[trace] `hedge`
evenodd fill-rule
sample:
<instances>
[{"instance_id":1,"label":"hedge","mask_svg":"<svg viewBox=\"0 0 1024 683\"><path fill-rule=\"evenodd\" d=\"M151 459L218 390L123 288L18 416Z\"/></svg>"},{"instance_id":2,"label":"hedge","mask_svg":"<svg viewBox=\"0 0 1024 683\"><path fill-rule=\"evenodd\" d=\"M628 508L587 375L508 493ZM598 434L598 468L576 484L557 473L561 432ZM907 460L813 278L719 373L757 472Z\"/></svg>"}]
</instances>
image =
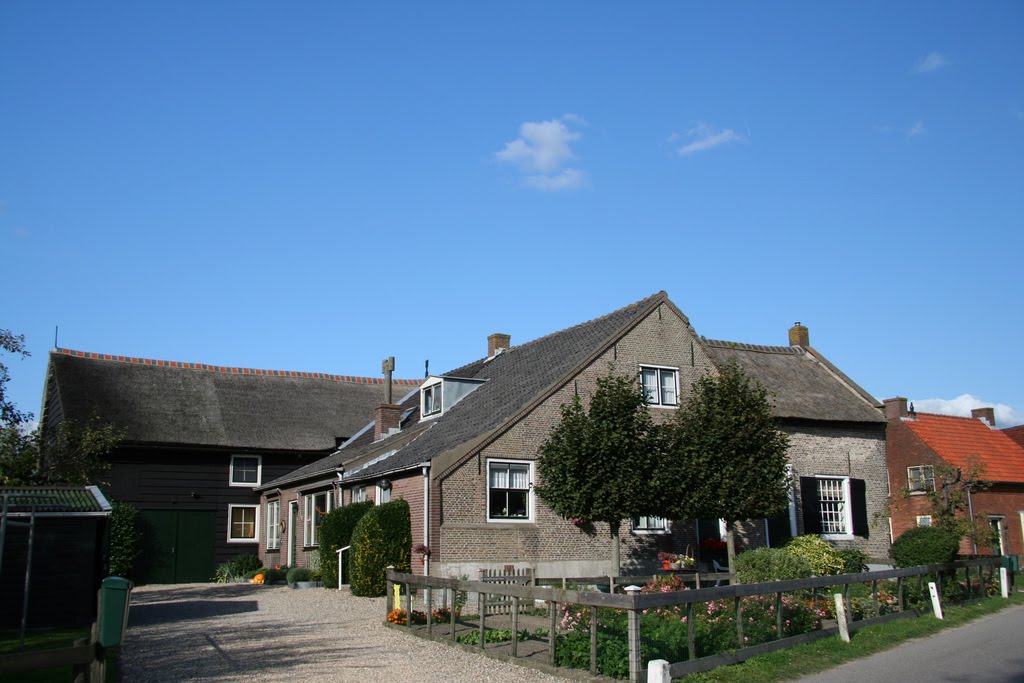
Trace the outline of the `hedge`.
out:
<instances>
[{"instance_id":1,"label":"hedge","mask_svg":"<svg viewBox=\"0 0 1024 683\"><path fill-rule=\"evenodd\" d=\"M384 595L386 590L386 569L390 564L399 571L408 572L411 566L410 559L412 542L410 512L408 503L403 498L372 508L359 520L352 534L351 591L353 595L371 597Z\"/></svg>"},{"instance_id":2,"label":"hedge","mask_svg":"<svg viewBox=\"0 0 1024 683\"><path fill-rule=\"evenodd\" d=\"M940 527L915 527L906 531L892 543L892 555L898 567L909 567L923 565L945 563L955 561L959 548L959 539L953 534Z\"/></svg>"},{"instance_id":3,"label":"hedge","mask_svg":"<svg viewBox=\"0 0 1024 683\"><path fill-rule=\"evenodd\" d=\"M373 502L366 501L335 509L323 516L319 531L320 539L321 580L325 588L337 588L338 566L337 550L350 545L354 529L361 518L374 506ZM350 580L350 566L351 550L344 557L343 576Z\"/></svg>"}]
</instances>

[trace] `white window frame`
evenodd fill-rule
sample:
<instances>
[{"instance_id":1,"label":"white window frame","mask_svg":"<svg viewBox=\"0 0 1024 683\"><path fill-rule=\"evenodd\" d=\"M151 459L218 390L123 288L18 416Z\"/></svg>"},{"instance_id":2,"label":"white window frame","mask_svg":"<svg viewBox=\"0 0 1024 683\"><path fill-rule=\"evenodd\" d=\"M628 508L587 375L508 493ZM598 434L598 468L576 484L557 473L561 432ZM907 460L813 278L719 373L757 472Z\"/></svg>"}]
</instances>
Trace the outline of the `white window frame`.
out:
<instances>
[{"instance_id":1,"label":"white window frame","mask_svg":"<svg viewBox=\"0 0 1024 683\"><path fill-rule=\"evenodd\" d=\"M375 504L380 505L392 501L393 484L386 489L379 484L377 484L375 494ZM385 501L385 495L387 499Z\"/></svg>"},{"instance_id":2,"label":"white window frame","mask_svg":"<svg viewBox=\"0 0 1024 683\"><path fill-rule=\"evenodd\" d=\"M920 527L925 526L929 526L929 527L933 525L933 520L932 515L916 515L916 526Z\"/></svg>"},{"instance_id":3,"label":"white window frame","mask_svg":"<svg viewBox=\"0 0 1024 683\"><path fill-rule=\"evenodd\" d=\"M633 533L639 535L663 535L671 533L671 520L660 516L652 515L647 515L634 518L631 520ZM655 519L656 523L652 524Z\"/></svg>"},{"instance_id":4,"label":"white window frame","mask_svg":"<svg viewBox=\"0 0 1024 683\"><path fill-rule=\"evenodd\" d=\"M253 488L262 484L262 456L258 455L251 455L239 454L231 456L229 471L229 486L234 487L240 487ZM255 459L257 463L256 470L256 482L235 482L235 475L236 467L235 462L237 458Z\"/></svg>"},{"instance_id":5,"label":"white window frame","mask_svg":"<svg viewBox=\"0 0 1024 683\"><path fill-rule=\"evenodd\" d=\"M420 415L422 419L432 419L440 416L443 412L443 380L439 380L422 386L420 390L420 398L421 402L420 411ZM427 412L427 399L428 391L432 400L431 404L433 409Z\"/></svg>"},{"instance_id":6,"label":"white window frame","mask_svg":"<svg viewBox=\"0 0 1024 683\"><path fill-rule=\"evenodd\" d=\"M228 504L227 532L227 543L259 543L260 535L260 506L257 504ZM254 528L252 537L246 537L242 538L233 536L233 514L235 509L249 509L254 511L254 520L253 524Z\"/></svg>"},{"instance_id":7,"label":"white window frame","mask_svg":"<svg viewBox=\"0 0 1024 683\"><path fill-rule=\"evenodd\" d=\"M907 466L907 472L908 490L911 495L922 495L935 490L934 477L934 467L931 465ZM914 477L913 471L920 471L921 474L919 478Z\"/></svg>"},{"instance_id":8,"label":"white window frame","mask_svg":"<svg viewBox=\"0 0 1024 683\"><path fill-rule=\"evenodd\" d=\"M679 371L678 367L652 365L640 365L640 381L645 401L648 406L662 408L677 409L679 405ZM657 394L657 400L654 402L648 394L643 381L644 371L653 371L655 375ZM663 392L663 383L662 374L671 372L673 376L674 392L674 402L666 402Z\"/></svg>"},{"instance_id":9,"label":"white window frame","mask_svg":"<svg viewBox=\"0 0 1024 683\"><path fill-rule=\"evenodd\" d=\"M488 523L503 523L514 524L533 523L535 519L535 496L534 492L535 472L535 465L533 460L498 459L488 459L485 470L486 508L486 518ZM493 465L510 465L527 466L529 483L527 489L505 489L509 490L525 490L527 494L527 517L492 517L491 508L491 470Z\"/></svg>"},{"instance_id":10,"label":"white window frame","mask_svg":"<svg viewBox=\"0 0 1024 683\"><path fill-rule=\"evenodd\" d=\"M318 531L319 525L315 523L317 514L316 509L316 497L323 496L325 503L325 509L323 514L327 514L331 509L332 496L330 490L322 490L304 494L303 539L303 547L317 547L319 544Z\"/></svg>"},{"instance_id":11,"label":"white window frame","mask_svg":"<svg viewBox=\"0 0 1024 683\"><path fill-rule=\"evenodd\" d=\"M351 488L350 499L350 503L366 502L367 499L366 494L366 489L365 485L356 485Z\"/></svg>"},{"instance_id":12,"label":"white window frame","mask_svg":"<svg viewBox=\"0 0 1024 683\"><path fill-rule=\"evenodd\" d=\"M816 475L815 477L818 481L818 513L822 529L820 537L826 540L850 540L854 539L853 529L851 489L849 476L833 475ZM824 531L828 526L824 517L823 501L822 497L821 480L841 481L843 496L843 507L842 512L845 532L837 533Z\"/></svg>"},{"instance_id":13,"label":"white window frame","mask_svg":"<svg viewBox=\"0 0 1024 683\"><path fill-rule=\"evenodd\" d=\"M281 537L280 512L281 503L280 499L276 499L267 502L266 519L266 550L279 550Z\"/></svg>"}]
</instances>

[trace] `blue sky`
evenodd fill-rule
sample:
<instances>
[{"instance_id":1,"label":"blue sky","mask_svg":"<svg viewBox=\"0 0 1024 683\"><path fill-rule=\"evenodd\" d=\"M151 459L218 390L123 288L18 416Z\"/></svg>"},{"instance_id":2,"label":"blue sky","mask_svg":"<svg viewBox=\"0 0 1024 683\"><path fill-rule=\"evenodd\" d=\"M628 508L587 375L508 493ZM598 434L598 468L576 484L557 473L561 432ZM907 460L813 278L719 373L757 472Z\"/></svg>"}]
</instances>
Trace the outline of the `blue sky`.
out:
<instances>
[{"instance_id":1,"label":"blue sky","mask_svg":"<svg viewBox=\"0 0 1024 683\"><path fill-rule=\"evenodd\" d=\"M1024 421L1020 262L1024 189L1024 3L950 3L279 3L249 2L0 3L0 250L4 283L0 326L26 335L32 359L12 360L10 393L22 408L38 412L47 355L58 324L60 346L95 352L250 367L378 376L381 357L396 355L398 376L422 377L424 359L440 372L483 355L489 332L509 332L515 344L587 320L664 289L705 337L782 345L794 320L810 326L812 344L879 399L901 394L934 411L997 404L1002 425Z\"/></svg>"}]
</instances>

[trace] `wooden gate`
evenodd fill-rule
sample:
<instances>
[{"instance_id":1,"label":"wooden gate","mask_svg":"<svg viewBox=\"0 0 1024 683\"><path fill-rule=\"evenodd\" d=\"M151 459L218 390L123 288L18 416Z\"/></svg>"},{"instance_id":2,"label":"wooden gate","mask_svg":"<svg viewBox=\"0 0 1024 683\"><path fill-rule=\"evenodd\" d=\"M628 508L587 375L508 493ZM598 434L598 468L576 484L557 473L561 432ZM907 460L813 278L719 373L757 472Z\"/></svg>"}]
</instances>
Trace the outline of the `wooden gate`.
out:
<instances>
[{"instance_id":1,"label":"wooden gate","mask_svg":"<svg viewBox=\"0 0 1024 683\"><path fill-rule=\"evenodd\" d=\"M486 583L524 585L531 585L534 580L533 568L516 569L514 565L505 565L504 569L480 569L480 580ZM510 597L496 596L489 596L484 608L486 616L495 615L506 615L511 613L512 600Z\"/></svg>"}]
</instances>

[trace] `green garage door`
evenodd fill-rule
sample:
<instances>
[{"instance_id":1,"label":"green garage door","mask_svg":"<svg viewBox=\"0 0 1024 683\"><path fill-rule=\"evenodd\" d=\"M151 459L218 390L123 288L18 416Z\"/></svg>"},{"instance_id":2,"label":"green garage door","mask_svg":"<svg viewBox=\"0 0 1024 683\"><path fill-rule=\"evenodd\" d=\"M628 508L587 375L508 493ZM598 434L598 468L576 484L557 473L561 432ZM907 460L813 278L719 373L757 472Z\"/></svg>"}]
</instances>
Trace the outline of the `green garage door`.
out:
<instances>
[{"instance_id":1,"label":"green garage door","mask_svg":"<svg viewBox=\"0 0 1024 683\"><path fill-rule=\"evenodd\" d=\"M215 511L142 510L141 514L143 521L143 553L140 559L140 574L146 583L172 583L205 582L210 580L214 571L214 545Z\"/></svg>"}]
</instances>

